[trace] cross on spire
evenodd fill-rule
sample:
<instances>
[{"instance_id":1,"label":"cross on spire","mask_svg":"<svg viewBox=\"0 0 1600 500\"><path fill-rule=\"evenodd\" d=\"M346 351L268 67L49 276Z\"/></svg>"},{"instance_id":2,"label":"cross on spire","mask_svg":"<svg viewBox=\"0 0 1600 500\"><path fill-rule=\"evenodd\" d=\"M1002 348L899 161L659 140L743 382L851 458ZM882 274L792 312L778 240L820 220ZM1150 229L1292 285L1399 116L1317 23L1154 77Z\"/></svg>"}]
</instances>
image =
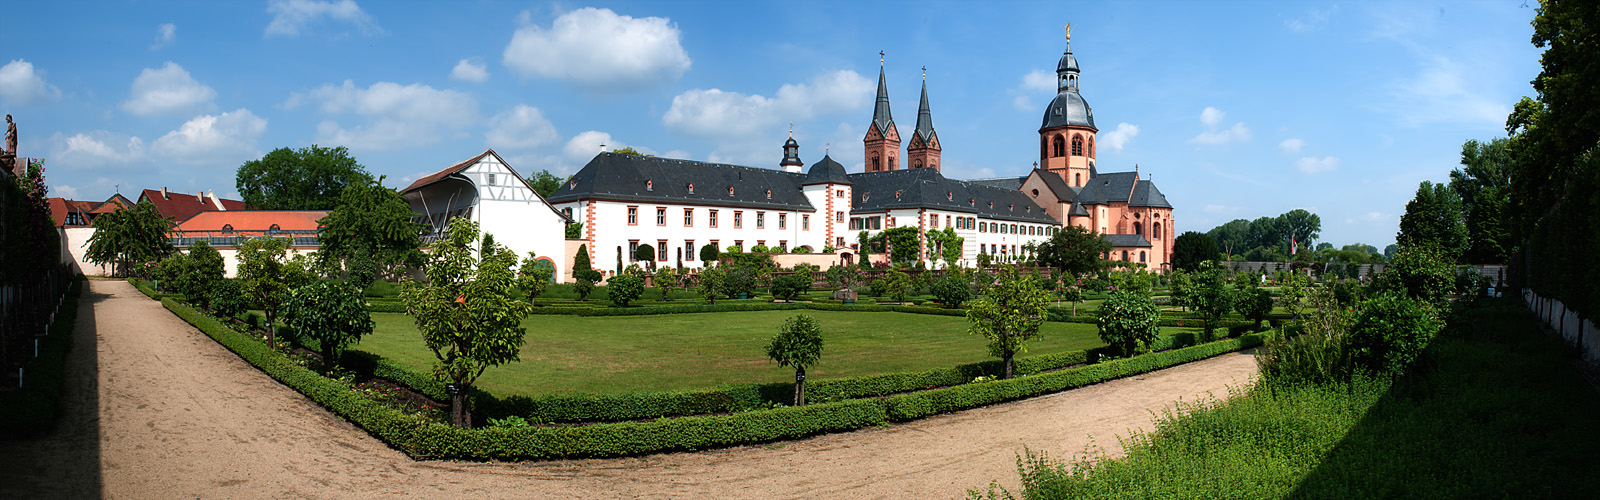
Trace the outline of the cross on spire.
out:
<instances>
[{"instance_id":1,"label":"cross on spire","mask_svg":"<svg viewBox=\"0 0 1600 500\"><path fill-rule=\"evenodd\" d=\"M885 53L881 50L880 51L880 66L883 65L884 61L884 57Z\"/></svg>"},{"instance_id":2,"label":"cross on spire","mask_svg":"<svg viewBox=\"0 0 1600 500\"><path fill-rule=\"evenodd\" d=\"M925 65L921 67L922 71L922 76L923 80L926 80L926 67Z\"/></svg>"}]
</instances>

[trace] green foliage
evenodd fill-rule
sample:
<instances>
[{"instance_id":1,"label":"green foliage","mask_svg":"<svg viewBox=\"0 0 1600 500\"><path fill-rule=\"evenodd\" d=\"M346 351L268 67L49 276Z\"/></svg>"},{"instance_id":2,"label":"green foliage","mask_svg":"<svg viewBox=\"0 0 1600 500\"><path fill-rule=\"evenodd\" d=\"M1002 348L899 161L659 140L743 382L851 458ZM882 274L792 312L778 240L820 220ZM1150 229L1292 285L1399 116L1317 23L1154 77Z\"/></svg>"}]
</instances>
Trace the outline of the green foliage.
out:
<instances>
[{"instance_id":1,"label":"green foliage","mask_svg":"<svg viewBox=\"0 0 1600 500\"><path fill-rule=\"evenodd\" d=\"M1468 234L1468 247L1462 261L1477 264L1501 264L1507 262L1514 242L1510 233L1509 204L1506 198L1511 188L1512 172L1515 168L1515 156L1512 150L1512 138L1496 138L1486 143L1468 139L1463 145L1461 159L1463 167L1451 171L1449 186L1460 197L1463 206Z\"/></svg>"},{"instance_id":2,"label":"green foliage","mask_svg":"<svg viewBox=\"0 0 1600 500\"><path fill-rule=\"evenodd\" d=\"M1455 263L1467 250L1468 234L1460 196L1446 185L1423 181L1419 187L1414 199L1407 203L1405 213L1400 218L1400 230L1396 239L1401 248L1416 246L1434 246L1450 264Z\"/></svg>"},{"instance_id":3,"label":"green foliage","mask_svg":"<svg viewBox=\"0 0 1600 500\"><path fill-rule=\"evenodd\" d=\"M1310 285L1310 279L1305 275L1298 273L1293 273L1280 285L1280 297L1279 304L1292 316L1297 319L1300 317L1301 302L1306 296L1307 290Z\"/></svg>"},{"instance_id":4,"label":"green foliage","mask_svg":"<svg viewBox=\"0 0 1600 500\"><path fill-rule=\"evenodd\" d=\"M85 254L85 260L101 265L113 264L113 275L128 276L134 267L140 264L157 261L176 252L168 240L168 233L176 225L173 221L161 216L155 206L147 200L131 207L101 214L92 221L96 230L90 237Z\"/></svg>"},{"instance_id":5,"label":"green foliage","mask_svg":"<svg viewBox=\"0 0 1600 500\"><path fill-rule=\"evenodd\" d=\"M1407 297L1442 306L1449 293L1453 290L1455 279L1454 267L1451 260L1438 248L1425 244L1412 244L1404 247L1397 253L1373 285L1379 290L1400 293Z\"/></svg>"},{"instance_id":6,"label":"green foliage","mask_svg":"<svg viewBox=\"0 0 1600 500\"><path fill-rule=\"evenodd\" d=\"M544 197L552 196L561 187L562 179L546 170L541 170L528 176L526 180L538 194ZM576 237L568 236L570 240Z\"/></svg>"},{"instance_id":7,"label":"green foliage","mask_svg":"<svg viewBox=\"0 0 1600 500\"><path fill-rule=\"evenodd\" d=\"M947 225L944 229L927 231L926 236L929 248L937 253L938 258L942 259L945 268L949 268L960 260L964 242L964 238L959 237L953 227Z\"/></svg>"},{"instance_id":8,"label":"green foliage","mask_svg":"<svg viewBox=\"0 0 1600 500\"><path fill-rule=\"evenodd\" d=\"M382 177L375 181L363 176L353 177L337 194L337 205L323 218L318 221L318 256L336 268L339 261L344 261L346 271L358 287L364 288L380 268L395 266L419 266L422 261L419 235L425 226L412 222L412 217L416 215L397 191L382 186Z\"/></svg>"},{"instance_id":9,"label":"green foliage","mask_svg":"<svg viewBox=\"0 0 1600 500\"><path fill-rule=\"evenodd\" d=\"M1194 295L1196 292L1195 275L1180 269L1176 269L1170 273L1170 292L1174 305L1180 306L1186 309L1191 306Z\"/></svg>"},{"instance_id":10,"label":"green foliage","mask_svg":"<svg viewBox=\"0 0 1600 500\"><path fill-rule=\"evenodd\" d=\"M1269 291L1258 287L1254 279L1243 280L1243 282L1236 292L1237 302L1236 308L1240 314L1255 322L1255 328L1259 329L1263 320L1271 312L1274 302Z\"/></svg>"},{"instance_id":11,"label":"green foliage","mask_svg":"<svg viewBox=\"0 0 1600 500\"><path fill-rule=\"evenodd\" d=\"M18 158L17 162L26 160L25 172L20 176L2 175L6 180L0 182L0 208L0 240L8 243L0 247L0 284L12 285L37 283L46 272L60 267L61 233L56 229L49 202L49 187L45 181L43 159Z\"/></svg>"},{"instance_id":12,"label":"green foliage","mask_svg":"<svg viewBox=\"0 0 1600 500\"><path fill-rule=\"evenodd\" d=\"M372 178L344 147L326 148L314 145L297 150L278 148L255 160L248 161L241 165L236 174L236 186L246 204L256 209L267 210L330 210L339 205L341 192L348 186L371 183Z\"/></svg>"},{"instance_id":13,"label":"green foliage","mask_svg":"<svg viewBox=\"0 0 1600 500\"><path fill-rule=\"evenodd\" d=\"M920 247L921 241L919 232L914 226L899 226L883 230L878 236L879 240L887 244L890 260L894 263L909 263L920 259Z\"/></svg>"},{"instance_id":14,"label":"green foliage","mask_svg":"<svg viewBox=\"0 0 1600 500\"><path fill-rule=\"evenodd\" d=\"M643 295L644 287L644 278L638 275L630 273L625 273L612 277L607 283L608 299L615 305L619 307L627 307L630 302L637 300Z\"/></svg>"},{"instance_id":15,"label":"green foliage","mask_svg":"<svg viewBox=\"0 0 1600 500\"><path fill-rule=\"evenodd\" d=\"M668 266L658 269L655 275L655 285L661 292L661 300L669 300L668 296L671 291L679 287L681 279L676 268Z\"/></svg>"},{"instance_id":16,"label":"green foliage","mask_svg":"<svg viewBox=\"0 0 1600 500\"><path fill-rule=\"evenodd\" d=\"M809 273L802 275L802 273L796 272L774 277L771 282L770 291L774 298L778 300L792 300L798 295L803 294L805 289L808 289L811 281Z\"/></svg>"},{"instance_id":17,"label":"green foliage","mask_svg":"<svg viewBox=\"0 0 1600 500\"><path fill-rule=\"evenodd\" d=\"M590 256L587 250L587 245L581 245L574 259L572 275L575 281L574 288L580 300L585 300L592 291L596 282L602 278L599 272L593 269L590 262Z\"/></svg>"},{"instance_id":18,"label":"green foliage","mask_svg":"<svg viewBox=\"0 0 1600 500\"><path fill-rule=\"evenodd\" d=\"M990 340L989 348L991 355L1001 358L1005 366L1002 378L1011 378L1013 374L1013 357L1018 353L1026 352L1027 342L1038 337L1040 327L1047 317L1046 306L1049 296L1031 276L1019 277L1014 268L1006 267L997 276L997 283L989 287L981 297L973 302L967 314L970 323L968 333L982 335Z\"/></svg>"},{"instance_id":19,"label":"green foliage","mask_svg":"<svg viewBox=\"0 0 1600 500\"><path fill-rule=\"evenodd\" d=\"M214 311L220 316L225 318L237 316L248 311L250 304L244 295L238 281L233 279L221 279L213 286L210 304Z\"/></svg>"},{"instance_id":20,"label":"green foliage","mask_svg":"<svg viewBox=\"0 0 1600 500\"><path fill-rule=\"evenodd\" d=\"M706 244L701 247L699 251L699 259L703 262L705 267L713 267L721 254L716 245L712 244Z\"/></svg>"},{"instance_id":21,"label":"green foliage","mask_svg":"<svg viewBox=\"0 0 1600 500\"><path fill-rule=\"evenodd\" d=\"M732 298L750 294L754 289L756 285L756 271L752 266L744 265L737 265L728 270L725 276L722 287L726 295Z\"/></svg>"},{"instance_id":22,"label":"green foliage","mask_svg":"<svg viewBox=\"0 0 1600 500\"><path fill-rule=\"evenodd\" d=\"M709 267L699 271L699 289L701 294L705 299L708 304L714 305L718 296L725 293L726 281L726 273L721 267Z\"/></svg>"},{"instance_id":23,"label":"green foliage","mask_svg":"<svg viewBox=\"0 0 1600 500\"><path fill-rule=\"evenodd\" d=\"M565 239L582 239L583 228L583 224L578 222L565 224L564 235Z\"/></svg>"},{"instance_id":24,"label":"green foliage","mask_svg":"<svg viewBox=\"0 0 1600 500\"><path fill-rule=\"evenodd\" d=\"M306 271L304 258L292 259L288 258L289 239L262 237L247 240L239 248L237 274L241 290L254 306L265 311L268 321L269 346L276 346L277 318L282 302L290 291L310 281L311 277Z\"/></svg>"},{"instance_id":25,"label":"green foliage","mask_svg":"<svg viewBox=\"0 0 1600 500\"><path fill-rule=\"evenodd\" d=\"M542 295L553 281L555 270L552 264L547 261L538 260L536 252L530 252L522 261L517 276L517 286L520 293L526 296L528 304L534 304L538 296Z\"/></svg>"},{"instance_id":26,"label":"green foliage","mask_svg":"<svg viewBox=\"0 0 1600 500\"><path fill-rule=\"evenodd\" d=\"M1261 217L1253 221L1241 219L1231 221L1206 232L1224 254L1232 256L1244 255L1247 260L1268 261L1286 261L1290 259L1291 240L1297 242L1302 249L1312 249L1320 231L1320 216L1301 209L1295 209L1275 217Z\"/></svg>"},{"instance_id":27,"label":"green foliage","mask_svg":"<svg viewBox=\"0 0 1600 500\"><path fill-rule=\"evenodd\" d=\"M824 344L820 325L814 317L802 314L789 319L781 326L778 334L772 338L766 349L768 357L783 367L794 367L796 372L793 406L802 406L806 405L805 382L804 374L807 367L815 366L820 360Z\"/></svg>"},{"instance_id":28,"label":"green foliage","mask_svg":"<svg viewBox=\"0 0 1600 500\"><path fill-rule=\"evenodd\" d=\"M931 292L941 303L948 307L957 308L974 297L971 285L966 279L957 272L945 276L933 282Z\"/></svg>"},{"instance_id":29,"label":"green foliage","mask_svg":"<svg viewBox=\"0 0 1600 500\"><path fill-rule=\"evenodd\" d=\"M467 389L487 368L518 360L526 330L520 325L533 306L514 298L515 282L512 266L517 262L515 254L494 242L492 235L484 234L481 239L477 223L458 217L450 221L446 237L435 244L426 269L427 283L402 280L402 298L426 344L436 356L434 374ZM452 424L470 428L470 410L464 396L452 397Z\"/></svg>"},{"instance_id":30,"label":"green foliage","mask_svg":"<svg viewBox=\"0 0 1600 500\"><path fill-rule=\"evenodd\" d=\"M656 253L654 247L648 244L640 244L634 252L633 259L644 262L652 266L655 261Z\"/></svg>"},{"instance_id":31,"label":"green foliage","mask_svg":"<svg viewBox=\"0 0 1600 500\"><path fill-rule=\"evenodd\" d=\"M1212 260L1218 260L1219 252L1216 241L1210 236L1204 233L1189 231L1177 236L1173 242L1173 253L1171 257L1171 261L1175 270L1190 271L1197 271L1201 262Z\"/></svg>"},{"instance_id":32,"label":"green foliage","mask_svg":"<svg viewBox=\"0 0 1600 500\"><path fill-rule=\"evenodd\" d=\"M1115 291L1096 311L1097 324L1101 339L1116 347L1123 356L1131 356L1155 342L1160 333L1159 323L1162 315L1148 294L1129 289Z\"/></svg>"},{"instance_id":33,"label":"green foliage","mask_svg":"<svg viewBox=\"0 0 1600 500\"><path fill-rule=\"evenodd\" d=\"M1433 339L1443 326L1443 322L1431 305L1394 293L1384 293L1363 302L1355 317L1349 332L1349 344L1352 360L1359 365L1375 373L1399 373L1404 371Z\"/></svg>"},{"instance_id":34,"label":"green foliage","mask_svg":"<svg viewBox=\"0 0 1600 500\"><path fill-rule=\"evenodd\" d=\"M898 269L890 269L880 281L884 283L884 292L891 301L896 302L905 302L913 286L912 280L908 274Z\"/></svg>"},{"instance_id":35,"label":"green foliage","mask_svg":"<svg viewBox=\"0 0 1600 500\"><path fill-rule=\"evenodd\" d=\"M223 280L225 270L223 257L204 240L197 240L188 247L187 262L183 273L177 277L176 288L189 303L205 308L209 308L213 290L217 283Z\"/></svg>"},{"instance_id":36,"label":"green foliage","mask_svg":"<svg viewBox=\"0 0 1600 500\"><path fill-rule=\"evenodd\" d=\"M829 268L826 274L826 279L828 284L831 289L838 290L853 288L860 285L862 278L862 273L858 267L851 265L836 265Z\"/></svg>"},{"instance_id":37,"label":"green foliage","mask_svg":"<svg viewBox=\"0 0 1600 500\"><path fill-rule=\"evenodd\" d=\"M1222 317L1234 309L1235 295L1226 285L1225 270L1211 262L1201 263L1200 271L1195 275L1193 293L1186 301L1202 316L1206 338L1211 338Z\"/></svg>"},{"instance_id":38,"label":"green foliage","mask_svg":"<svg viewBox=\"0 0 1600 500\"><path fill-rule=\"evenodd\" d=\"M1052 267L1071 275L1092 274L1105 268L1105 263L1102 259L1103 253L1111 251L1111 245L1102 236L1083 227L1068 225L1037 246L1035 259L1040 265Z\"/></svg>"},{"instance_id":39,"label":"green foliage","mask_svg":"<svg viewBox=\"0 0 1600 500\"><path fill-rule=\"evenodd\" d=\"M315 339L320 345L324 369L330 371L337 363L339 353L347 346L358 341L364 336L371 333L375 326L360 290L348 284L331 281L317 281L292 290L283 301L285 324L294 330L296 335Z\"/></svg>"}]
</instances>

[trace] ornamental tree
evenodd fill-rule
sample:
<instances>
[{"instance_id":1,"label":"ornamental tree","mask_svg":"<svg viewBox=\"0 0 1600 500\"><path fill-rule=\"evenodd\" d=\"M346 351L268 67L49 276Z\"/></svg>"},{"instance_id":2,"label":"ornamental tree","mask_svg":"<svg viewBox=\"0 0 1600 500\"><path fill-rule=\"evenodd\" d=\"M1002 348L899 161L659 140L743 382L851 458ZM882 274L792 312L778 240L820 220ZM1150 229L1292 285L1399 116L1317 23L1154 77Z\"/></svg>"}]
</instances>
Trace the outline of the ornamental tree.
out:
<instances>
[{"instance_id":1,"label":"ornamental tree","mask_svg":"<svg viewBox=\"0 0 1600 500\"><path fill-rule=\"evenodd\" d=\"M223 256L204 240L197 240L188 247L188 264L177 278L176 287L188 302L207 309L211 307L210 301L213 289L224 277L225 268Z\"/></svg>"},{"instance_id":2,"label":"ornamental tree","mask_svg":"<svg viewBox=\"0 0 1600 500\"><path fill-rule=\"evenodd\" d=\"M175 248L169 243L168 234L176 223L160 215L155 206L147 200L130 207L99 215L92 221L96 230L90 237L85 255L86 260L102 265L113 264L113 275L126 276L134 264L157 261L175 252Z\"/></svg>"},{"instance_id":3,"label":"ornamental tree","mask_svg":"<svg viewBox=\"0 0 1600 500\"><path fill-rule=\"evenodd\" d=\"M1266 315L1270 313L1273 303L1270 292L1257 286L1254 279L1241 281L1241 285L1237 291L1237 309L1240 314L1254 321L1254 328L1259 329Z\"/></svg>"},{"instance_id":4,"label":"ornamental tree","mask_svg":"<svg viewBox=\"0 0 1600 500\"><path fill-rule=\"evenodd\" d=\"M373 331L375 325L371 317L361 291L351 284L320 280L292 290L283 301L283 307L286 324L294 329L295 333L318 341L325 371L331 372L338 363L338 355L346 347Z\"/></svg>"},{"instance_id":5,"label":"ornamental tree","mask_svg":"<svg viewBox=\"0 0 1600 500\"><path fill-rule=\"evenodd\" d=\"M1301 273L1293 273L1285 280L1280 288L1280 305L1298 320L1302 308L1301 301L1305 298L1310 279Z\"/></svg>"},{"instance_id":6,"label":"ornamental tree","mask_svg":"<svg viewBox=\"0 0 1600 500\"><path fill-rule=\"evenodd\" d=\"M766 350L769 357L783 367L792 367L796 368L793 406L802 406L806 404L805 385L805 369L818 363L824 346L821 329L817 320L811 316L802 314L789 319L781 326L778 334L772 338Z\"/></svg>"},{"instance_id":7,"label":"ornamental tree","mask_svg":"<svg viewBox=\"0 0 1600 500\"><path fill-rule=\"evenodd\" d=\"M1039 337L1039 330L1047 316L1048 293L1031 276L1019 277L1014 268L1004 267L997 275L997 282L988 288L982 297L973 302L967 313L969 324L968 333L982 335L990 340L988 347L991 355L1002 358L1004 368L1001 378L1011 378L1014 372L1013 359L1018 352L1026 352L1027 342Z\"/></svg>"},{"instance_id":8,"label":"ornamental tree","mask_svg":"<svg viewBox=\"0 0 1600 500\"><path fill-rule=\"evenodd\" d=\"M708 304L715 305L716 297L724 292L725 273L721 268L709 267L702 270L699 274L699 291Z\"/></svg>"},{"instance_id":9,"label":"ornamental tree","mask_svg":"<svg viewBox=\"0 0 1600 500\"><path fill-rule=\"evenodd\" d=\"M898 269L892 269L885 274L884 278L879 281L885 282L885 292L892 302L905 302L913 286L912 278L906 273Z\"/></svg>"},{"instance_id":10,"label":"ornamental tree","mask_svg":"<svg viewBox=\"0 0 1600 500\"><path fill-rule=\"evenodd\" d=\"M680 278L677 270L672 267L663 267L658 269L655 275L655 284L661 293L661 300L666 301L670 292L678 287Z\"/></svg>"},{"instance_id":11,"label":"ornamental tree","mask_svg":"<svg viewBox=\"0 0 1600 500\"><path fill-rule=\"evenodd\" d=\"M551 263L537 259L536 253L530 251L523 260L518 271L517 281L518 289L527 296L527 301L531 306L538 296L544 293L553 279L555 269Z\"/></svg>"},{"instance_id":12,"label":"ornamental tree","mask_svg":"<svg viewBox=\"0 0 1600 500\"><path fill-rule=\"evenodd\" d=\"M954 273L934 281L930 288L933 295L946 307L957 308L963 303L972 299L973 295L970 284L960 273Z\"/></svg>"},{"instance_id":13,"label":"ornamental tree","mask_svg":"<svg viewBox=\"0 0 1600 500\"><path fill-rule=\"evenodd\" d=\"M592 268L586 245L581 245L574 259L572 274L574 281L574 290L578 295L580 301L586 300L587 296L594 288L594 283L601 279L600 273Z\"/></svg>"},{"instance_id":14,"label":"ornamental tree","mask_svg":"<svg viewBox=\"0 0 1600 500\"><path fill-rule=\"evenodd\" d=\"M1159 309L1148 294L1126 289L1120 289L1112 294L1098 309L1096 321L1100 337L1109 344L1117 347L1120 353L1125 356L1130 356L1154 342L1159 337L1159 322L1161 315Z\"/></svg>"},{"instance_id":15,"label":"ornamental tree","mask_svg":"<svg viewBox=\"0 0 1600 500\"><path fill-rule=\"evenodd\" d=\"M721 253L715 244L706 244L701 247L699 251L699 258L703 263L705 268L709 268L715 265L719 258Z\"/></svg>"},{"instance_id":16,"label":"ornamental tree","mask_svg":"<svg viewBox=\"0 0 1600 500\"><path fill-rule=\"evenodd\" d=\"M1102 236L1083 227L1068 225L1057 232L1044 242L1036 246L1035 260L1041 265L1052 267L1072 275L1093 274L1105 268L1105 263L1102 259L1102 255L1111 250L1111 245Z\"/></svg>"},{"instance_id":17,"label":"ornamental tree","mask_svg":"<svg viewBox=\"0 0 1600 500\"><path fill-rule=\"evenodd\" d=\"M291 260L287 255L289 239L262 237L249 239L241 245L238 252L238 279L243 292L255 306L263 310L267 317L268 345L276 349L276 321L283 301L291 290L309 282L311 277L306 270L306 262L302 256Z\"/></svg>"},{"instance_id":18,"label":"ornamental tree","mask_svg":"<svg viewBox=\"0 0 1600 500\"><path fill-rule=\"evenodd\" d=\"M654 247L648 244L641 244L636 249L632 257L637 261L644 262L646 266L648 266L653 269L657 256Z\"/></svg>"},{"instance_id":19,"label":"ornamental tree","mask_svg":"<svg viewBox=\"0 0 1600 500\"><path fill-rule=\"evenodd\" d=\"M1233 292L1228 289L1224 271L1213 262L1202 262L1199 272L1195 275L1193 292L1189 300L1194 309L1200 313L1204 328L1204 337L1210 340L1222 317L1232 310L1235 298Z\"/></svg>"},{"instance_id":20,"label":"ornamental tree","mask_svg":"<svg viewBox=\"0 0 1600 500\"><path fill-rule=\"evenodd\" d=\"M420 250L420 232L424 226L411 221L415 213L397 191L382 186L381 178L377 181L359 179L345 187L339 195L337 204L329 214L318 221L319 258L328 260L331 268L343 260L348 273L362 275L356 280L358 288L370 283L370 274L378 268L401 265L414 267L421 264L423 256Z\"/></svg>"},{"instance_id":21,"label":"ornamental tree","mask_svg":"<svg viewBox=\"0 0 1600 500\"><path fill-rule=\"evenodd\" d=\"M1198 269L1200 263L1209 260L1217 260L1219 255L1217 243L1212 237L1204 233L1189 231L1177 236L1173 241L1173 254L1171 258L1174 270L1193 271Z\"/></svg>"},{"instance_id":22,"label":"ornamental tree","mask_svg":"<svg viewBox=\"0 0 1600 500\"><path fill-rule=\"evenodd\" d=\"M435 355L434 376L450 383L452 424L464 428L471 427L471 414L467 395L474 382L487 368L518 360L526 331L521 322L532 310L531 304L516 299L515 276L511 267L517 262L514 252L494 242L493 235L480 233L477 223L458 217L450 221L445 238L435 244L425 270L427 282L402 279L402 300L428 347Z\"/></svg>"},{"instance_id":23,"label":"ornamental tree","mask_svg":"<svg viewBox=\"0 0 1600 500\"><path fill-rule=\"evenodd\" d=\"M608 299L615 305L619 307L626 307L633 301L637 300L642 296L644 288L644 278L634 273L624 273L613 277L608 281L607 288Z\"/></svg>"}]
</instances>

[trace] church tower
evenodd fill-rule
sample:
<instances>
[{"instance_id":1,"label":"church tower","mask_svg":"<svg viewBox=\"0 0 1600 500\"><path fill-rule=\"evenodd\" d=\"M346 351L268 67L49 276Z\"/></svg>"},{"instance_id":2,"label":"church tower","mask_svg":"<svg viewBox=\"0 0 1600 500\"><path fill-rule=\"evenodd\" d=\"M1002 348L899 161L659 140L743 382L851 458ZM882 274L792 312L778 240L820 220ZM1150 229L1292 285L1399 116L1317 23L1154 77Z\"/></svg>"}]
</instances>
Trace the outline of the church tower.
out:
<instances>
[{"instance_id":1,"label":"church tower","mask_svg":"<svg viewBox=\"0 0 1600 500\"><path fill-rule=\"evenodd\" d=\"M1070 186L1081 187L1087 184L1094 169L1096 156L1095 137L1098 130L1094 123L1092 110L1079 92L1079 68L1070 46L1070 24L1066 34L1068 45L1058 64L1058 94L1046 109L1039 132L1040 142L1040 167L1049 172L1060 175Z\"/></svg>"},{"instance_id":2,"label":"church tower","mask_svg":"<svg viewBox=\"0 0 1600 500\"><path fill-rule=\"evenodd\" d=\"M914 133L907 151L906 159L910 168L932 168L939 172L941 147L932 123L926 84L926 70L924 66L921 99L918 116Z\"/></svg>"},{"instance_id":3,"label":"church tower","mask_svg":"<svg viewBox=\"0 0 1600 500\"><path fill-rule=\"evenodd\" d=\"M864 138L866 172L886 171L900 168L899 155L901 140L891 115L883 64L882 53L880 51L880 71L875 109L872 122Z\"/></svg>"}]
</instances>

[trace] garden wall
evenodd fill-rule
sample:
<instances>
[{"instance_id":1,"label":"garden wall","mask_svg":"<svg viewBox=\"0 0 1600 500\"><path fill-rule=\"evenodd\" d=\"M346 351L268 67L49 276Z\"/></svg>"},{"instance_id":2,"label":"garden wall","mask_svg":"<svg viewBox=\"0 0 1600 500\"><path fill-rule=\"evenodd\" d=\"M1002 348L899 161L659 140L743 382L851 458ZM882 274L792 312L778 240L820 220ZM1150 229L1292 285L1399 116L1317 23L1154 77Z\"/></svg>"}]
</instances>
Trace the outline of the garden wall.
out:
<instances>
[{"instance_id":1,"label":"garden wall","mask_svg":"<svg viewBox=\"0 0 1600 500\"><path fill-rule=\"evenodd\" d=\"M1524 301L1538 317L1556 331L1570 344L1579 346L1585 361L1592 364L1600 364L1600 331L1592 321L1581 319L1577 311L1567 308L1565 304L1558 300L1539 296L1530 290L1524 289Z\"/></svg>"}]
</instances>

